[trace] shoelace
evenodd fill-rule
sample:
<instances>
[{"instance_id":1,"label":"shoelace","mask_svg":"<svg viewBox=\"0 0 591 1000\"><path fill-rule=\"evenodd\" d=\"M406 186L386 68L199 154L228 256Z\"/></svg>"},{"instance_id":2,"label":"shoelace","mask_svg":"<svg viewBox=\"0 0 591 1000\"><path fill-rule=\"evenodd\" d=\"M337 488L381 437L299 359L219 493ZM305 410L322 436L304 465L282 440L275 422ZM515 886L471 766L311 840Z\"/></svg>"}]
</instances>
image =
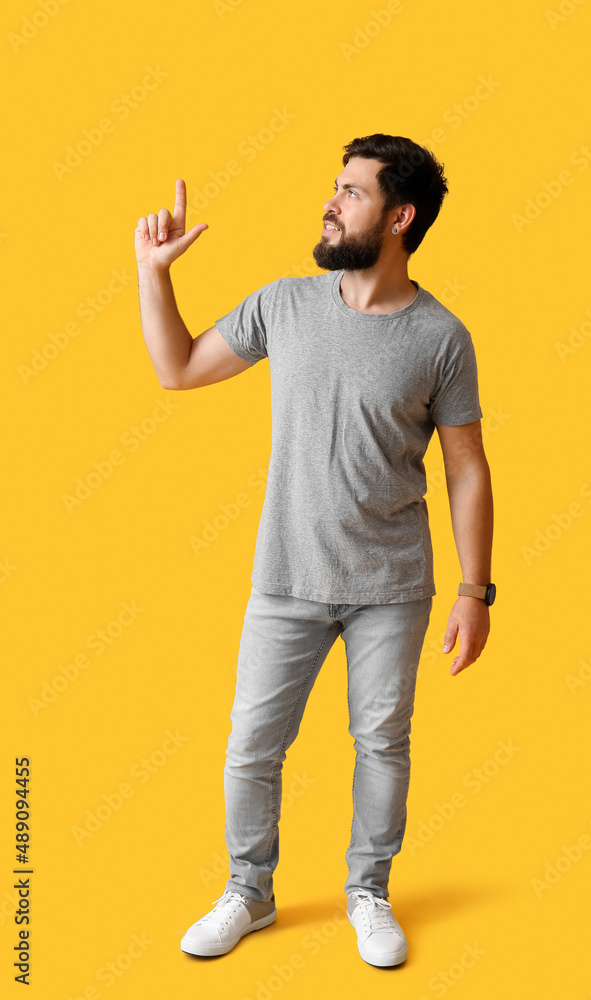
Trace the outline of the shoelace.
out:
<instances>
[{"instance_id":1,"label":"shoelace","mask_svg":"<svg viewBox=\"0 0 591 1000\"><path fill-rule=\"evenodd\" d=\"M400 937L400 932L392 924L388 917L394 918L391 909L390 902L374 895L367 890L362 889L352 893L358 900L358 906L361 907L361 911L366 927L368 918L371 918L371 927L372 931L394 931Z\"/></svg>"},{"instance_id":2,"label":"shoelace","mask_svg":"<svg viewBox=\"0 0 591 1000\"><path fill-rule=\"evenodd\" d=\"M213 901L214 909L201 918L202 921L210 920L221 926L229 922L229 917L234 913L236 908L240 902L244 902L245 896L235 891L225 891L218 900Z\"/></svg>"}]
</instances>

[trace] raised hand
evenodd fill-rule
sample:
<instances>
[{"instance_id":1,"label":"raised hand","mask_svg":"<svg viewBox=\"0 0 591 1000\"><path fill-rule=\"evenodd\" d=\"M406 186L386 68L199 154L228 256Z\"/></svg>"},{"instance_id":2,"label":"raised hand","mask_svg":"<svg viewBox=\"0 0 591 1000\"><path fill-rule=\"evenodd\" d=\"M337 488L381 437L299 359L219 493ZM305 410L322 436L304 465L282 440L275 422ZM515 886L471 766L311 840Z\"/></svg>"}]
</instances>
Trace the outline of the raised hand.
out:
<instances>
[{"instance_id":1,"label":"raised hand","mask_svg":"<svg viewBox=\"0 0 591 1000\"><path fill-rule=\"evenodd\" d=\"M138 266L147 266L156 270L168 270L171 265L198 237L209 226L205 223L196 224L185 233L186 215L186 186L183 179L177 179L175 186L175 202L173 215L166 209L161 209L158 214L152 213L139 219L135 234L135 249Z\"/></svg>"}]
</instances>

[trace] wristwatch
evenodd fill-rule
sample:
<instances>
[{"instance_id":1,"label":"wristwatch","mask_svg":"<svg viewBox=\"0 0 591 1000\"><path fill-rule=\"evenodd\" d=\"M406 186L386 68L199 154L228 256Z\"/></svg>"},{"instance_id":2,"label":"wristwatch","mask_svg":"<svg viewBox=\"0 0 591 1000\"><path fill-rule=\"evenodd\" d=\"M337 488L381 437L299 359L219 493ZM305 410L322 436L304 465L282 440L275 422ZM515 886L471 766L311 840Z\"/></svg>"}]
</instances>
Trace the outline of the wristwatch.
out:
<instances>
[{"instance_id":1,"label":"wristwatch","mask_svg":"<svg viewBox=\"0 0 591 1000\"><path fill-rule=\"evenodd\" d=\"M496 593L496 588L495 584L491 583L484 585L466 584L462 582L459 586L458 591L458 596L469 596L483 599L488 606L492 605L495 599Z\"/></svg>"}]
</instances>

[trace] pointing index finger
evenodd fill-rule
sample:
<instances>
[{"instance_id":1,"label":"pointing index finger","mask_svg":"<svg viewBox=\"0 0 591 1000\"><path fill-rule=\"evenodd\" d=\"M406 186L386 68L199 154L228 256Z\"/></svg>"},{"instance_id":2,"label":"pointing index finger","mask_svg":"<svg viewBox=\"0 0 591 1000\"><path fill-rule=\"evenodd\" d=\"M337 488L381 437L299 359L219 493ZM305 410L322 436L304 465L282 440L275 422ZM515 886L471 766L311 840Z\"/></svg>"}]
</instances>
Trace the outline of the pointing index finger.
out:
<instances>
[{"instance_id":1,"label":"pointing index finger","mask_svg":"<svg viewBox=\"0 0 591 1000\"><path fill-rule=\"evenodd\" d=\"M184 180L180 178L176 180L175 191L175 201L173 219L174 217L175 227L181 227L183 233L185 232L186 214L186 186Z\"/></svg>"}]
</instances>

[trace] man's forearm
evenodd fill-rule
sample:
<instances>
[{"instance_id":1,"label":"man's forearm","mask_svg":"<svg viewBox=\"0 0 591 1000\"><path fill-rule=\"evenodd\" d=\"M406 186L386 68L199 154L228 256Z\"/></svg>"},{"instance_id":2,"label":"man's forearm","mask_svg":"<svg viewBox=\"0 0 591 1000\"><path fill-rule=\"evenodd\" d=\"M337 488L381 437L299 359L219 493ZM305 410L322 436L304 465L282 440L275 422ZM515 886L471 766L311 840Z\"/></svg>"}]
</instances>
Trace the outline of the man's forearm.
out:
<instances>
[{"instance_id":1,"label":"man's forearm","mask_svg":"<svg viewBox=\"0 0 591 1000\"><path fill-rule=\"evenodd\" d=\"M453 532L462 571L462 581L471 584L485 585L491 582L491 571L493 524L493 500L489 465L485 463L479 465L455 479L448 479L447 487L448 491Z\"/></svg>"},{"instance_id":2,"label":"man's forearm","mask_svg":"<svg viewBox=\"0 0 591 1000\"><path fill-rule=\"evenodd\" d=\"M142 330L147 349L160 383L164 388L173 387L177 381L179 375L186 367L193 339L181 317L176 302L169 270L156 270L146 265L138 265L138 287Z\"/></svg>"}]
</instances>

